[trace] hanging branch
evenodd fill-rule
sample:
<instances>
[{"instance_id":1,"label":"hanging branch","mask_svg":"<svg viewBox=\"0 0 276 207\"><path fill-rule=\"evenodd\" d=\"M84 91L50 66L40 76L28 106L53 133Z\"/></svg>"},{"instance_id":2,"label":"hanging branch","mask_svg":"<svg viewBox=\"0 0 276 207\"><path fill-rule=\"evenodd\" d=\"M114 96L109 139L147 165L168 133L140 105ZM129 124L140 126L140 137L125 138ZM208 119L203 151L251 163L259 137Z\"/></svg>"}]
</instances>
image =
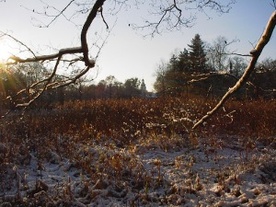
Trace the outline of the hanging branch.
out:
<instances>
[{"instance_id":1,"label":"hanging branch","mask_svg":"<svg viewBox=\"0 0 276 207\"><path fill-rule=\"evenodd\" d=\"M218 110L234 92L235 92L244 84L245 84L250 75L254 69L258 59L263 49L269 41L271 37L276 24L276 11L274 11L271 16L263 33L257 44L253 50L250 53L252 57L250 62L245 71L241 77L232 88L229 88L229 89L217 104L216 106L198 121L196 122L192 128L192 130L194 130L205 121L211 117L214 113L218 111Z\"/></svg>"},{"instance_id":2,"label":"hanging branch","mask_svg":"<svg viewBox=\"0 0 276 207\"><path fill-rule=\"evenodd\" d=\"M81 41L81 46L79 47L65 48L59 50L59 52L53 54L37 56L30 58L23 59L19 57L15 56L11 57L10 60L13 60L13 64L15 63L19 63L34 62L50 60L61 57L64 55L69 54L83 53L83 60L85 63L85 65L90 67L90 68L94 67L95 63L94 60L89 59L89 52L87 40L87 33L89 28L96 16L98 11L101 9L105 0L97 0L94 5L87 18L83 26L80 39Z\"/></svg>"},{"instance_id":3,"label":"hanging branch","mask_svg":"<svg viewBox=\"0 0 276 207\"><path fill-rule=\"evenodd\" d=\"M12 65L12 64L33 62L56 61L52 72L48 76L43 79L32 84L28 87L19 91L14 97L9 96L7 99L14 103L18 107L22 107L26 108L37 100L46 90L59 88L62 87L67 86L75 82L84 75L92 68L95 66L95 60L97 56L92 60L89 56L89 52L87 40L87 34L90 27L97 14L100 13L103 19L102 8L105 0L96 0L84 23L82 30L81 29L80 42L81 46L77 47L65 48L60 49L57 53L42 55L35 55L33 51L28 47L24 44L13 37L9 36L25 47L31 52L33 56L28 58L23 58L15 56L10 57L8 64ZM64 56L77 54L78 53L83 54L78 58L73 57L66 61L73 64L79 61L83 61L85 65L85 69L82 70L76 74L72 78L58 82L54 81L58 68ZM18 102L14 100L15 97L19 97L20 95L26 93L28 101L25 99L23 103L15 103ZM70 1L66 8L70 5L73 1ZM104 23L107 24L103 18Z\"/></svg>"},{"instance_id":4,"label":"hanging branch","mask_svg":"<svg viewBox=\"0 0 276 207\"><path fill-rule=\"evenodd\" d=\"M84 61L86 66L90 67L90 68L95 66L95 61L90 59L89 58L89 51L87 41L87 33L90 26L95 17L96 17L97 13L103 5L105 1L106 0L97 0L94 5L85 22L81 32L81 44L83 55Z\"/></svg>"}]
</instances>

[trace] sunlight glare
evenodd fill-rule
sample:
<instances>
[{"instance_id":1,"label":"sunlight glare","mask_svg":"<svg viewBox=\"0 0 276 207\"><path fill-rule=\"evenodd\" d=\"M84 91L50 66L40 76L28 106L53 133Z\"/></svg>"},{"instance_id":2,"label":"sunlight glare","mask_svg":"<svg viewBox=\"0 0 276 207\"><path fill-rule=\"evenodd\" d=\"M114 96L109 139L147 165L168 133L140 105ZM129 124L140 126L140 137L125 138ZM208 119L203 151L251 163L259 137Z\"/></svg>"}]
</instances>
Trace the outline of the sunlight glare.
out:
<instances>
[{"instance_id":1,"label":"sunlight glare","mask_svg":"<svg viewBox=\"0 0 276 207\"><path fill-rule=\"evenodd\" d=\"M5 40L0 40L0 62L4 63L8 61L9 57L13 56L13 55L15 51L13 50L15 50L13 46L13 43L11 41Z\"/></svg>"}]
</instances>

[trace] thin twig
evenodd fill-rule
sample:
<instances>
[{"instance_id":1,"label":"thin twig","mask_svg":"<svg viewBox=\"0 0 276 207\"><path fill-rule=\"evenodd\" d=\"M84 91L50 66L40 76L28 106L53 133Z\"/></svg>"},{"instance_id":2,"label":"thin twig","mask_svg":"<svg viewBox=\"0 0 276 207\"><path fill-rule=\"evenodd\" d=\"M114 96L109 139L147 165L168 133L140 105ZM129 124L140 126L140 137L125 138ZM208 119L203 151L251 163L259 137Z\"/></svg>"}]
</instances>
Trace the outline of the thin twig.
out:
<instances>
[{"instance_id":1,"label":"thin twig","mask_svg":"<svg viewBox=\"0 0 276 207\"><path fill-rule=\"evenodd\" d=\"M36 57L35 53L34 53L30 47L29 47L21 41L11 35L1 31L0 32L1 33L3 34L0 36L6 36L12 39L16 42L23 46L31 53L32 53L33 56Z\"/></svg>"},{"instance_id":2,"label":"thin twig","mask_svg":"<svg viewBox=\"0 0 276 207\"><path fill-rule=\"evenodd\" d=\"M60 13L56 15L46 26L47 27L49 27L59 16L63 15L64 11L76 0L72 0L59 12Z\"/></svg>"}]
</instances>

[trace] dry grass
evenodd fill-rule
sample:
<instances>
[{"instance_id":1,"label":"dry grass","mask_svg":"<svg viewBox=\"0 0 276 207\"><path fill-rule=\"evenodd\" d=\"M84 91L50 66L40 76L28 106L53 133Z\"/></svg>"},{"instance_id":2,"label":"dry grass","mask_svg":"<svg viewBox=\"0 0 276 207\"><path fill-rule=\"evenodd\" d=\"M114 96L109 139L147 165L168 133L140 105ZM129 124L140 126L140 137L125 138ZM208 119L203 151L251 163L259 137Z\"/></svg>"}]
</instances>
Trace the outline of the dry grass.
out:
<instances>
[{"instance_id":1,"label":"dry grass","mask_svg":"<svg viewBox=\"0 0 276 207\"><path fill-rule=\"evenodd\" d=\"M103 144L123 148L132 147L138 144L143 145L157 146L165 150L177 148L189 144L192 140L187 138L193 138L189 133L193 123L203 115L215 105L215 100L206 100L199 97L193 97L188 99L184 97L178 98L167 97L160 99L105 100L101 100L81 102L68 102L61 106L57 106L53 109L49 110L29 110L25 112L23 117L19 111L1 120L1 153L5 155L1 157L1 161L10 162L14 162L18 150L23 152L36 151L40 156L47 152L48 147L63 155L70 156L73 147L80 144L87 145L98 145ZM244 139L244 142L256 142L257 140L267 144L271 143L275 139L276 129L276 100L258 100L242 102L232 100L203 126L197 133L196 139L203 136L208 138L213 145L217 144L217 137L224 135L238 136Z\"/></svg>"},{"instance_id":2,"label":"dry grass","mask_svg":"<svg viewBox=\"0 0 276 207\"><path fill-rule=\"evenodd\" d=\"M27 110L22 118L19 112L13 113L1 121L0 146L0 161L1 169L11 170L17 176L14 166L30 166L34 156L37 160L36 170L40 171L44 169L40 162L58 163L62 160L67 159L71 162L68 168L75 168L80 169L81 184L83 191L81 195L84 200L93 200L102 191L111 196L123 197L126 192L119 190L107 188L107 186L114 186L118 189L132 189L133 199L128 201L127 206L135 206L139 204L150 202L149 190L169 185L163 178L161 170L161 161L157 159L153 162L153 169L149 172L139 160L136 155L152 149L159 149L165 151L177 151L184 147L191 146L198 141L204 143L206 156L213 155L216 150L222 148L221 135L238 137L241 141L240 145L246 150L251 151L258 141L266 145L275 142L276 126L276 100L257 100L244 102L232 100L227 103L225 107L202 127L192 139L189 133L194 121L198 119L215 105L215 100L208 100L197 97L184 97L176 98L168 97L160 99L100 100L81 102L69 102L61 106L57 106L50 110ZM68 186L58 186L54 197L48 198L47 188L41 182L35 185L35 189L29 189L25 186L28 194L13 201L5 198L1 195L0 203L5 201L24 205L31 202L33 206L41 205L44 201L56 205L60 202L75 202L74 195L71 188L70 180L67 181ZM192 186L184 191L197 191L202 188L199 178L194 177ZM43 191L45 195L40 196L47 200L42 201L34 196L38 193ZM7 187L2 180L0 191L5 192ZM176 169L182 164L176 158L175 163ZM169 204L169 199L163 202ZM22 181L18 188L22 188ZM172 188L172 192L178 190ZM201 137L206 137L202 141ZM191 166L193 161L191 157Z\"/></svg>"}]
</instances>

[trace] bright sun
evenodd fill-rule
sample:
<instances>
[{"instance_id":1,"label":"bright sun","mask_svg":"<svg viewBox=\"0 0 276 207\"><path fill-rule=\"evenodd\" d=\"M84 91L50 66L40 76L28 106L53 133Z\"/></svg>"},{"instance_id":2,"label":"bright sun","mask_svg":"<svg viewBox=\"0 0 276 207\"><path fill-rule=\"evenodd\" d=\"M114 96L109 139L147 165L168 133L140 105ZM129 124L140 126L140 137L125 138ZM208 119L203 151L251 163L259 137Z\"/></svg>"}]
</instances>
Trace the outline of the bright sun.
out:
<instances>
[{"instance_id":1,"label":"bright sun","mask_svg":"<svg viewBox=\"0 0 276 207\"><path fill-rule=\"evenodd\" d=\"M13 42L5 39L0 39L0 62L6 62L10 56L11 57L15 52L14 42L13 44Z\"/></svg>"}]
</instances>

